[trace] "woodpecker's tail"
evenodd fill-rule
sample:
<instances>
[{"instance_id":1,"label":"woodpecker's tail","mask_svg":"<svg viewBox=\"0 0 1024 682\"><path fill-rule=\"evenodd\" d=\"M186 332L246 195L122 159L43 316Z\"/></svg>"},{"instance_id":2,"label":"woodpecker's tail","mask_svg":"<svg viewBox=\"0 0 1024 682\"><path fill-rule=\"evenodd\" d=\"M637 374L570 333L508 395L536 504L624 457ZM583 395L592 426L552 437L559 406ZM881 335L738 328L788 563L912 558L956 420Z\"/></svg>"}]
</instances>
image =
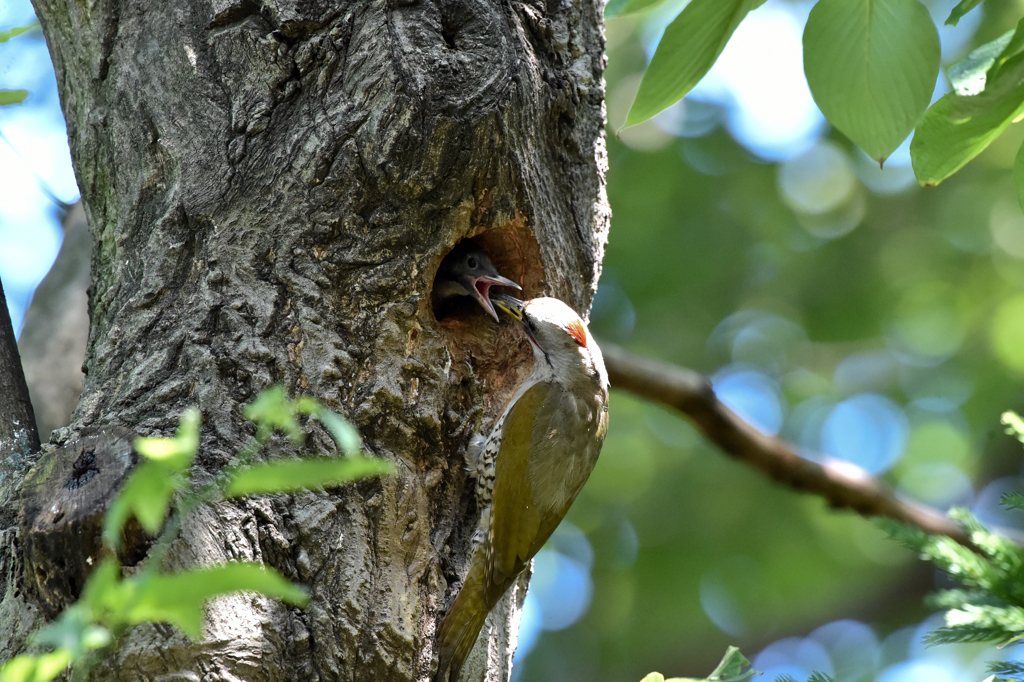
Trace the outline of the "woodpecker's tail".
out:
<instances>
[{"instance_id":1,"label":"woodpecker's tail","mask_svg":"<svg viewBox=\"0 0 1024 682\"><path fill-rule=\"evenodd\" d=\"M441 623L438 636L439 666L432 682L457 682L463 665L474 645L492 606L487 604L484 587L484 563L481 556L476 556L466 579L450 610Z\"/></svg>"}]
</instances>

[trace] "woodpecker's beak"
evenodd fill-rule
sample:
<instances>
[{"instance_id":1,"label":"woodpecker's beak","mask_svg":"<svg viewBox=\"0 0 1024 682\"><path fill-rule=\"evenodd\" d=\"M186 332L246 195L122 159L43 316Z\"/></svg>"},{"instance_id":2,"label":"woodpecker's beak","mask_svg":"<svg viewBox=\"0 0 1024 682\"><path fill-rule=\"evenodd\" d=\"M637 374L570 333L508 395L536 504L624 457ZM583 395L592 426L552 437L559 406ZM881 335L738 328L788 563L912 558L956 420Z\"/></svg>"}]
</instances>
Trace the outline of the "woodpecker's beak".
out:
<instances>
[{"instance_id":1,"label":"woodpecker's beak","mask_svg":"<svg viewBox=\"0 0 1024 682\"><path fill-rule=\"evenodd\" d=\"M497 275L491 276L485 275L471 278L470 295L493 317L496 322L500 320L493 305L489 293L490 286L506 286L521 290L520 286L510 279ZM501 294L495 294L497 298Z\"/></svg>"},{"instance_id":2,"label":"woodpecker's beak","mask_svg":"<svg viewBox=\"0 0 1024 682\"><path fill-rule=\"evenodd\" d=\"M536 347L541 348L531 328L525 317L524 308L528 303L503 294L495 294L494 301L497 306L513 318L519 323L529 339Z\"/></svg>"},{"instance_id":3,"label":"woodpecker's beak","mask_svg":"<svg viewBox=\"0 0 1024 682\"><path fill-rule=\"evenodd\" d=\"M500 294L495 294L493 298L497 306L506 313L519 322L523 322L523 310L524 302L508 295Z\"/></svg>"}]
</instances>

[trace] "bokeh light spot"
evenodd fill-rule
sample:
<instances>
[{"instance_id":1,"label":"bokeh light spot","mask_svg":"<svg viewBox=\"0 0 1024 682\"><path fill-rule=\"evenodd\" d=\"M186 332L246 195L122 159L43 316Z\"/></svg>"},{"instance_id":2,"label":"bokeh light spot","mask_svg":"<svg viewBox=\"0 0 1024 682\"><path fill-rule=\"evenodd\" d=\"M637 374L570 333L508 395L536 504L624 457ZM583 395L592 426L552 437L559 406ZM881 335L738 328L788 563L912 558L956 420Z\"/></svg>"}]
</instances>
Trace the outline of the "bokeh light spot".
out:
<instances>
[{"instance_id":1,"label":"bokeh light spot","mask_svg":"<svg viewBox=\"0 0 1024 682\"><path fill-rule=\"evenodd\" d=\"M585 614L590 604L593 590L593 584L588 570L573 560L559 552L548 550L540 550L534 560L534 574L530 584L529 593L536 596L541 615L541 630L559 630L569 627Z\"/></svg>"},{"instance_id":2,"label":"bokeh light spot","mask_svg":"<svg viewBox=\"0 0 1024 682\"><path fill-rule=\"evenodd\" d=\"M933 464L937 463L948 464L962 470L973 466L971 447L966 434L958 427L943 418L933 418L915 424L911 431L903 458L904 464L916 466L928 463Z\"/></svg>"},{"instance_id":3,"label":"bokeh light spot","mask_svg":"<svg viewBox=\"0 0 1024 682\"><path fill-rule=\"evenodd\" d=\"M934 464L925 464L909 468L899 479L898 491L915 499L935 506L945 508L955 504L962 504L970 497L972 490L970 478L960 469L950 464L936 463Z\"/></svg>"},{"instance_id":4,"label":"bokeh light spot","mask_svg":"<svg viewBox=\"0 0 1024 682\"><path fill-rule=\"evenodd\" d=\"M823 447L821 434L825 423L834 406L834 402L825 396L814 396L800 403L791 411L787 421L785 434L800 447L800 454L809 459L817 460L822 452Z\"/></svg>"},{"instance_id":5,"label":"bokeh light spot","mask_svg":"<svg viewBox=\"0 0 1024 682\"><path fill-rule=\"evenodd\" d=\"M877 394L859 394L839 403L831 412L824 425L823 434L823 444L826 451L832 457L850 462L873 474L878 474L887 470L897 461L905 446L908 429L907 421L901 409L889 399Z\"/></svg>"},{"instance_id":6,"label":"bokeh light spot","mask_svg":"<svg viewBox=\"0 0 1024 682\"><path fill-rule=\"evenodd\" d=\"M691 98L715 101L730 105L728 124L729 131L740 143L763 158L777 160L790 158L809 148L817 138L824 126L824 119L813 100L802 70L802 31L809 7L803 4L769 0L763 6L747 15L708 74L691 92Z\"/></svg>"},{"instance_id":7,"label":"bokeh light spot","mask_svg":"<svg viewBox=\"0 0 1024 682\"><path fill-rule=\"evenodd\" d=\"M1004 494L1011 492L1023 492L1021 479L1017 477L1004 477L991 482L978 493L971 508L972 512L982 524L992 529L1005 528L1024 529L1024 513L1019 510L1010 510L1001 504L1001 500Z\"/></svg>"},{"instance_id":8,"label":"bokeh light spot","mask_svg":"<svg viewBox=\"0 0 1024 682\"><path fill-rule=\"evenodd\" d=\"M782 424L784 413L781 392L776 381L764 374L755 370L738 368L734 366L721 370L712 377L712 382L716 395L724 404L764 433L771 435L777 434Z\"/></svg>"},{"instance_id":9,"label":"bokeh light spot","mask_svg":"<svg viewBox=\"0 0 1024 682\"><path fill-rule=\"evenodd\" d=\"M847 156L836 144L829 141L822 141L805 153L779 166L778 181L781 197L795 212L816 215L823 214L835 210L851 198L857 185L857 180Z\"/></svg>"},{"instance_id":10,"label":"bokeh light spot","mask_svg":"<svg viewBox=\"0 0 1024 682\"><path fill-rule=\"evenodd\" d=\"M840 680L854 680L862 678L865 670L873 670L880 654L880 644L876 634L872 628L858 621L852 620L839 620L820 627L813 631L808 638L821 644L829 654L833 668L835 679Z\"/></svg>"},{"instance_id":11,"label":"bokeh light spot","mask_svg":"<svg viewBox=\"0 0 1024 682\"><path fill-rule=\"evenodd\" d=\"M747 633L747 624L740 609L722 581L721 577L716 574L707 574L701 578L699 589L700 604L708 618L724 633L733 636L741 636Z\"/></svg>"},{"instance_id":12,"label":"bokeh light spot","mask_svg":"<svg viewBox=\"0 0 1024 682\"><path fill-rule=\"evenodd\" d=\"M782 675L789 675L800 682L806 680L813 671L830 675L834 672L830 655L823 645L814 639L793 637L776 641L760 652L753 661L753 667L764 674L764 679L773 680Z\"/></svg>"},{"instance_id":13,"label":"bokeh light spot","mask_svg":"<svg viewBox=\"0 0 1024 682\"><path fill-rule=\"evenodd\" d=\"M530 589L524 601L520 616L519 628L517 632L517 646L513 660L513 664L522 660L533 648L538 638L542 623L541 609L537 598Z\"/></svg>"},{"instance_id":14,"label":"bokeh light spot","mask_svg":"<svg viewBox=\"0 0 1024 682\"><path fill-rule=\"evenodd\" d=\"M994 314L991 323L991 342L993 351L997 359L1006 366L1018 372L1024 372L1024 294L1017 294L1001 303Z\"/></svg>"},{"instance_id":15,"label":"bokeh light spot","mask_svg":"<svg viewBox=\"0 0 1024 682\"><path fill-rule=\"evenodd\" d=\"M990 226L993 242L1007 254L1015 258L1024 258L1024 216L1018 203L1014 199L1001 198L995 201L990 212Z\"/></svg>"},{"instance_id":16,"label":"bokeh light spot","mask_svg":"<svg viewBox=\"0 0 1024 682\"><path fill-rule=\"evenodd\" d=\"M908 367L901 375L901 385L904 391L911 399L914 407L928 412L949 414L964 404L973 393L975 388L975 378L960 368L947 363L940 367L933 367L917 371ZM952 417L945 418L948 422Z\"/></svg>"},{"instance_id":17,"label":"bokeh light spot","mask_svg":"<svg viewBox=\"0 0 1024 682\"><path fill-rule=\"evenodd\" d=\"M854 163L856 173L861 182L873 192L880 195L893 195L914 188L918 187L909 156L909 145L912 135L886 160L884 167L880 167L877 160L871 158L858 147L854 153Z\"/></svg>"},{"instance_id":18,"label":"bokeh light spot","mask_svg":"<svg viewBox=\"0 0 1024 682\"><path fill-rule=\"evenodd\" d=\"M957 350L963 341L966 333L964 324L949 305L938 301L926 303L908 302L902 305L892 326L892 333L901 347L922 356L937 358L948 356Z\"/></svg>"},{"instance_id":19,"label":"bokeh light spot","mask_svg":"<svg viewBox=\"0 0 1024 682\"><path fill-rule=\"evenodd\" d=\"M839 394L850 395L857 393L886 390L895 384L898 364L892 353L885 351L866 351L852 354L843 359L836 367L833 373L835 389Z\"/></svg>"},{"instance_id":20,"label":"bokeh light spot","mask_svg":"<svg viewBox=\"0 0 1024 682\"><path fill-rule=\"evenodd\" d=\"M805 331L797 324L776 314L754 309L740 311L728 316L719 323L708 338L709 349L716 351L726 351L733 362L751 365L777 375L789 370L793 365L791 355L799 353L807 339Z\"/></svg>"},{"instance_id":21,"label":"bokeh light spot","mask_svg":"<svg viewBox=\"0 0 1024 682\"><path fill-rule=\"evenodd\" d=\"M611 273L605 270L594 298L590 314L590 329L600 336L619 341L627 339L631 335L636 323L636 312L632 302L622 287Z\"/></svg>"},{"instance_id":22,"label":"bokeh light spot","mask_svg":"<svg viewBox=\"0 0 1024 682\"><path fill-rule=\"evenodd\" d=\"M927 659L912 659L905 662L894 665L888 668L876 679L880 682L962 682L961 672L954 666Z\"/></svg>"}]
</instances>

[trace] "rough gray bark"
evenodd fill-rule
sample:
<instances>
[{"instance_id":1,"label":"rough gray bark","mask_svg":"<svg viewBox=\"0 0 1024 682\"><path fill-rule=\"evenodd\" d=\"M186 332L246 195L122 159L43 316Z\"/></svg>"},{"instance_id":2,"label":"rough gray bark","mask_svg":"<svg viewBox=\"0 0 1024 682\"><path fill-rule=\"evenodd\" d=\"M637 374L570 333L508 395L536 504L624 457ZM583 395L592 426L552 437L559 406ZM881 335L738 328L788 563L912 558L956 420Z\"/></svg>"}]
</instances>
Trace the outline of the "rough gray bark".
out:
<instances>
[{"instance_id":1,"label":"rough gray bark","mask_svg":"<svg viewBox=\"0 0 1024 682\"><path fill-rule=\"evenodd\" d=\"M602 5L594 0L266 0L182 0L171 3L35 1L56 69L78 179L94 239L90 337L82 398L64 442L86 426L120 425L142 434L170 434L183 408L198 404L205 419L197 476L218 470L248 435L238 408L272 382L317 397L356 423L370 451L398 463L399 475L330 492L245 500L203 509L185 528L171 556L175 566L239 559L261 560L310 587L314 601L304 612L247 594L211 604L205 641L197 644L166 628L137 627L93 677L104 680L175 679L234 680L422 680L433 670L433 632L464 571L474 511L461 457L472 431L495 415L527 369L529 354L508 324L499 328L481 313L436 320L429 304L434 273L446 252L463 237L476 237L502 273L521 282L527 296L555 295L586 312L598 277L609 217L604 191ZM500 617L464 680L505 679L509 670L508 617ZM31 611L19 600L0 607L3 619ZM329 451L329 438L315 432L305 451ZM0 645L0 653L18 648L17 638Z\"/></svg>"}]
</instances>

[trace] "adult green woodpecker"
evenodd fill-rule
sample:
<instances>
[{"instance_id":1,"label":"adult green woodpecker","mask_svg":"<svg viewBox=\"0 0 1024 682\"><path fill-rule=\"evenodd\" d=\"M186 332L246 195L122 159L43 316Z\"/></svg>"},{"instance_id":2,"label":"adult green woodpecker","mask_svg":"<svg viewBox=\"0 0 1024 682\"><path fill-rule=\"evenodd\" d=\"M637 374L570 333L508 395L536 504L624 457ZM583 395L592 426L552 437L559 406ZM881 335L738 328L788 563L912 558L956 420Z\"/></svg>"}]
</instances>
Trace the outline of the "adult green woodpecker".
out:
<instances>
[{"instance_id":1,"label":"adult green woodpecker","mask_svg":"<svg viewBox=\"0 0 1024 682\"><path fill-rule=\"evenodd\" d=\"M497 322L499 318L489 298L489 289L493 286L508 286L518 290L522 287L513 281L500 275L487 256L475 242L465 240L454 248L442 261L439 267L433 293L436 310L440 310L439 318L444 316L445 310L457 296L470 296Z\"/></svg>"},{"instance_id":2,"label":"adult green woodpecker","mask_svg":"<svg viewBox=\"0 0 1024 682\"><path fill-rule=\"evenodd\" d=\"M493 296L496 305L521 324L534 352L534 366L495 424L479 452L474 454L469 467L478 477L477 495L483 511L468 575L451 608L440 625L438 637L439 666L433 682L457 682L462 667L475 642L487 616L561 522L595 465L608 427L608 379L600 350L580 317L568 305L554 298L537 298L525 302L500 294Z\"/></svg>"}]
</instances>

